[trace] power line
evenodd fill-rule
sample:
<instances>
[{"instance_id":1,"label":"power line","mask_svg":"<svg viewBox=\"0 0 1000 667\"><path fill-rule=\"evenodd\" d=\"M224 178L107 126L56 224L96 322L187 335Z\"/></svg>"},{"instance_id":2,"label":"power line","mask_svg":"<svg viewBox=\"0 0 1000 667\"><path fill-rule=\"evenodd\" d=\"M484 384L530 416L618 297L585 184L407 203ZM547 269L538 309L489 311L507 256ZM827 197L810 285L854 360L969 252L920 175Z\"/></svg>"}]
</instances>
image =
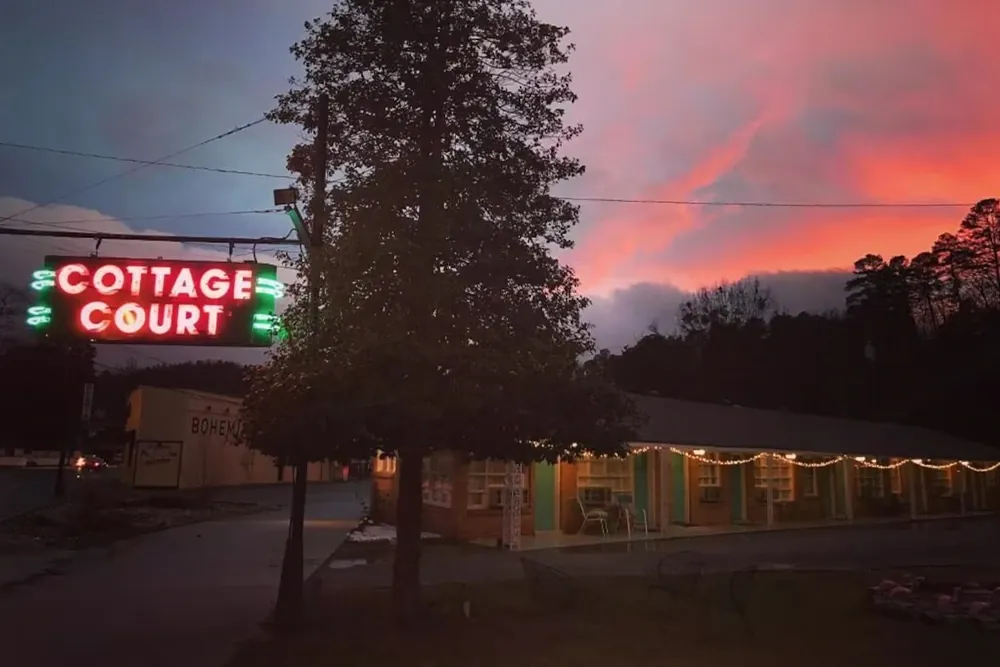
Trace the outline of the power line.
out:
<instances>
[{"instance_id":1,"label":"power line","mask_svg":"<svg viewBox=\"0 0 1000 667\"><path fill-rule=\"evenodd\" d=\"M800 208L855 209L894 208L967 208L973 204L964 202L787 202L686 200L606 197L556 197L554 198L575 202L717 207ZM9 142L0 142L0 146L56 154L130 163L141 165L134 170L129 171L111 178L116 178L148 166L158 166L238 175L295 180L297 176L224 168L218 168L167 162L169 158L194 149L204 144L253 126L266 120L262 118L255 122L245 125L159 160L149 161L119 156L91 153ZM12 218L3 218L2 222Z\"/></svg>"},{"instance_id":2,"label":"power line","mask_svg":"<svg viewBox=\"0 0 1000 667\"><path fill-rule=\"evenodd\" d=\"M0 147L5 147L46 153L138 164L146 166L158 166L182 169L228 174L292 180L297 177L287 174L279 174L232 169L193 165L161 161L151 161L125 157L52 148L40 146L0 141Z\"/></svg>"},{"instance_id":3,"label":"power line","mask_svg":"<svg viewBox=\"0 0 1000 667\"><path fill-rule=\"evenodd\" d=\"M0 235L35 237L70 238L79 239L180 243L246 245L279 245L294 246L299 245L299 241L294 241L287 237L237 237L151 234L107 233L88 231L55 230L51 231L14 228L0 228Z\"/></svg>"},{"instance_id":4,"label":"power line","mask_svg":"<svg viewBox=\"0 0 1000 667\"><path fill-rule=\"evenodd\" d=\"M147 164L139 164L132 168L88 185L65 193L46 202L33 205L11 215L0 218L0 223L5 222L70 197L74 197L112 181L159 163L163 162L216 141L236 134L266 121L266 117L262 117L254 121L237 127L215 136L169 154Z\"/></svg>"},{"instance_id":5,"label":"power line","mask_svg":"<svg viewBox=\"0 0 1000 667\"><path fill-rule=\"evenodd\" d=\"M233 211L213 212L201 212L181 214L169 214L127 217L112 217L43 221L37 221L14 217L5 219L5 221L18 222L28 225L37 226L60 227L66 224L83 224L97 222L128 222L173 219L185 219L207 217L216 217L258 214L283 213L283 208L268 208L266 209L257 209Z\"/></svg>"},{"instance_id":6,"label":"power line","mask_svg":"<svg viewBox=\"0 0 1000 667\"><path fill-rule=\"evenodd\" d=\"M836 203L812 202L783 202L684 200L639 199L591 197L565 197L555 196L556 199L579 202L690 206L733 207L788 208L862 209L867 208L968 208L973 204L956 202L892 202L874 203L858 202Z\"/></svg>"}]
</instances>

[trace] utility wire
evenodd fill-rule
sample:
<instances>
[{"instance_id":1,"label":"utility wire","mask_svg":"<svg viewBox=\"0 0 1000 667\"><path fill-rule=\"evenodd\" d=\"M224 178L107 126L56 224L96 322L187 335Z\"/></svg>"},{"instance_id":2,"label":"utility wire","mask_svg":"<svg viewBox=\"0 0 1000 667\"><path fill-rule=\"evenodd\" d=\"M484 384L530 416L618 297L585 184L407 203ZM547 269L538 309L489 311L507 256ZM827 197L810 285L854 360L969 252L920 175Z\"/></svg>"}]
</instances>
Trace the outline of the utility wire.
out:
<instances>
[{"instance_id":1,"label":"utility wire","mask_svg":"<svg viewBox=\"0 0 1000 667\"><path fill-rule=\"evenodd\" d=\"M281 179L295 180L297 177L287 174L279 174L232 169L193 165L161 161L151 161L132 158L76 151L0 141L0 147L13 148L55 154L138 164L148 166L158 166L218 173Z\"/></svg>"},{"instance_id":2,"label":"utility wire","mask_svg":"<svg viewBox=\"0 0 1000 667\"><path fill-rule=\"evenodd\" d=\"M32 226L43 226L57 228L70 224L83 224L97 222L128 222L173 219L188 219L192 218L232 216L255 214L284 213L283 209L279 208L215 212L201 212L181 214L170 214L128 217L109 217L52 221L35 221L14 217L5 219L5 221L16 222Z\"/></svg>"},{"instance_id":3,"label":"utility wire","mask_svg":"<svg viewBox=\"0 0 1000 667\"><path fill-rule=\"evenodd\" d=\"M737 201L681 200L639 199L591 197L565 197L555 196L556 199L578 202L688 206L725 207L797 208L856 209L889 208L968 208L974 204L962 202L885 202L881 203L851 202L844 203Z\"/></svg>"},{"instance_id":4,"label":"utility wire","mask_svg":"<svg viewBox=\"0 0 1000 667\"><path fill-rule=\"evenodd\" d=\"M299 240L292 240L289 235L282 237L244 237L150 234L120 233L107 233L91 231L59 230L50 231L13 228L0 228L0 236L42 237L126 241L211 244L248 245L274 245L295 246L300 245Z\"/></svg>"},{"instance_id":5,"label":"utility wire","mask_svg":"<svg viewBox=\"0 0 1000 667\"><path fill-rule=\"evenodd\" d=\"M266 121L266 117L262 117L254 121L237 127L215 136L184 148L147 163L139 164L132 168L88 185L62 194L46 202L33 205L11 215L0 218L0 223L5 222L70 197L74 197L117 179L168 160L216 141L236 134Z\"/></svg>"},{"instance_id":6,"label":"utility wire","mask_svg":"<svg viewBox=\"0 0 1000 667\"><path fill-rule=\"evenodd\" d=\"M576 202L717 207L803 208L847 209L904 208L967 208L973 204L966 202L781 202L757 201L725 201L599 197L587 197L558 196L554 198ZM139 164L136 170L153 165L175 168L260 177L296 180L295 176L290 175L174 163L165 161L172 157L210 142L248 128L265 120L259 120L173 154L160 160L148 161L125 157L83 152L10 142L0 142L0 146L56 154ZM133 170L119 175L131 174ZM12 218L3 218L2 222Z\"/></svg>"}]
</instances>

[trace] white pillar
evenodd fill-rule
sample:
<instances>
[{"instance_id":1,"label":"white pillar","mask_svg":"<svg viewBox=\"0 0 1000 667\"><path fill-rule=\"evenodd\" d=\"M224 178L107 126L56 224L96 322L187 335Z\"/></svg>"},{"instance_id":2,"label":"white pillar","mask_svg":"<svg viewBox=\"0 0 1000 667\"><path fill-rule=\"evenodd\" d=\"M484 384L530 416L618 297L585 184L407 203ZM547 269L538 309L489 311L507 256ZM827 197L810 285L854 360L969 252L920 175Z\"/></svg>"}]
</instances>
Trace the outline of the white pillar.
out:
<instances>
[{"instance_id":1,"label":"white pillar","mask_svg":"<svg viewBox=\"0 0 1000 667\"><path fill-rule=\"evenodd\" d=\"M741 501L741 520L744 524L749 522L748 509L748 498L753 489L753 480L752 475L748 483L748 466L752 464L742 463L737 466L740 477ZM752 474L752 470L749 471Z\"/></svg>"},{"instance_id":2,"label":"white pillar","mask_svg":"<svg viewBox=\"0 0 1000 667\"><path fill-rule=\"evenodd\" d=\"M665 448L661 448L657 451L660 473L660 493L659 497L660 507L659 529L662 534L668 532L671 521L670 503L672 498L672 482L670 461L671 453L669 449Z\"/></svg>"},{"instance_id":3,"label":"white pillar","mask_svg":"<svg viewBox=\"0 0 1000 667\"><path fill-rule=\"evenodd\" d=\"M767 462L765 470L766 502L766 520L768 526L773 526L774 522L774 508L773 485L773 473L774 465L773 456L766 456Z\"/></svg>"},{"instance_id":4,"label":"white pillar","mask_svg":"<svg viewBox=\"0 0 1000 667\"><path fill-rule=\"evenodd\" d=\"M955 466L953 469L960 479L960 513L965 515L966 511L967 476L964 471L959 468L959 466Z\"/></svg>"},{"instance_id":5,"label":"white pillar","mask_svg":"<svg viewBox=\"0 0 1000 667\"><path fill-rule=\"evenodd\" d=\"M842 463L843 465L845 510L845 516L848 521L853 521L854 517L853 502L853 483L851 466L855 464L853 460L849 458L845 458Z\"/></svg>"},{"instance_id":6,"label":"white pillar","mask_svg":"<svg viewBox=\"0 0 1000 667\"><path fill-rule=\"evenodd\" d=\"M909 512L911 520L915 520L917 512L916 503L916 476L914 473L915 464L909 462L905 464L907 471L907 481L909 500Z\"/></svg>"}]
</instances>

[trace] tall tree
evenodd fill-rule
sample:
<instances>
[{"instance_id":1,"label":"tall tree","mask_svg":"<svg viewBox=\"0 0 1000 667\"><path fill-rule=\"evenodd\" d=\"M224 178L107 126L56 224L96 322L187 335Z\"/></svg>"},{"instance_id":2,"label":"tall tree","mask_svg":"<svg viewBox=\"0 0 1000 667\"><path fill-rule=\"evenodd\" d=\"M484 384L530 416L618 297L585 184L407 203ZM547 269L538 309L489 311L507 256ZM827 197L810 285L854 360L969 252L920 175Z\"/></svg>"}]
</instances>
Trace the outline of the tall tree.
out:
<instances>
[{"instance_id":1,"label":"tall tree","mask_svg":"<svg viewBox=\"0 0 1000 667\"><path fill-rule=\"evenodd\" d=\"M693 296L680 305L678 314L680 332L686 336L706 333L713 325L745 325L754 320L766 320L775 314L775 302L769 289L761 284L758 278L754 277L732 282L724 281L712 287L702 288L696 291Z\"/></svg>"},{"instance_id":2,"label":"tall tree","mask_svg":"<svg viewBox=\"0 0 1000 667\"><path fill-rule=\"evenodd\" d=\"M310 107L320 91L329 95L332 106L328 130L330 169L341 176L328 193L331 227L326 250L307 260L322 262L323 306L318 330L291 318L287 346L306 335L320 336L323 359L289 355L287 388L305 374L315 393L299 399L322 406L311 419L318 419L341 398L347 398L338 417L373 455L376 448L399 456L397 543L392 592L401 619L412 618L418 607L423 458L442 448L475 458L550 459L582 450L618 454L631 435L632 406L597 373L581 367L580 358L594 351L573 272L551 256L551 248L570 248L569 230L578 220L578 208L549 194L552 185L584 172L578 161L561 155L562 144L581 130L564 123L565 107L574 100L569 77L556 70L568 62L567 29L539 22L526 0L343 0L326 17L306 24L306 37L291 49L306 73L279 101L271 119L315 130ZM270 392L263 382L259 439L279 442L267 434L283 427ZM305 190L312 179L308 148L300 145L290 155L289 167L301 175Z\"/></svg>"},{"instance_id":3,"label":"tall tree","mask_svg":"<svg viewBox=\"0 0 1000 667\"><path fill-rule=\"evenodd\" d=\"M1000 201L992 198L983 200L974 205L961 224L957 236L971 259L975 286L981 297L985 306L994 307L1000 306Z\"/></svg>"},{"instance_id":4,"label":"tall tree","mask_svg":"<svg viewBox=\"0 0 1000 667\"><path fill-rule=\"evenodd\" d=\"M934 256L938 274L938 278L942 285L942 298L945 314L949 315L959 310L964 302L968 301L969 295L967 283L973 264L973 257L969 250L958 238L955 234L946 233L939 236L932 246L931 252Z\"/></svg>"},{"instance_id":5,"label":"tall tree","mask_svg":"<svg viewBox=\"0 0 1000 667\"><path fill-rule=\"evenodd\" d=\"M941 308L941 303L945 288L941 278L941 273L937 255L930 251L926 251L915 256L910 263L908 275L910 294L914 313L921 328L935 333L943 320L944 315Z\"/></svg>"}]
</instances>

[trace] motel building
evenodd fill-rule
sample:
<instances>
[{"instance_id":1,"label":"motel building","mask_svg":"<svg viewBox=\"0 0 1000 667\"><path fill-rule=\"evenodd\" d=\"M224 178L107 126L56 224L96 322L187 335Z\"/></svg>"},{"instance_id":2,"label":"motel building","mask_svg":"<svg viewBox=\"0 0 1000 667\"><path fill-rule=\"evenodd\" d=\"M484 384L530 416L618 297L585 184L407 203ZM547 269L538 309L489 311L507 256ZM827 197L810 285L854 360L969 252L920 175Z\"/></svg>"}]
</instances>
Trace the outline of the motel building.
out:
<instances>
[{"instance_id":1,"label":"motel building","mask_svg":"<svg viewBox=\"0 0 1000 667\"><path fill-rule=\"evenodd\" d=\"M850 522L862 523L975 514L1000 510L1000 450L922 428L635 395L636 406L649 418L627 458L582 457L573 462L537 463L521 467L522 500L520 510L520 537L513 548L526 549L757 529L803 527ZM515 468L503 461L471 461L463 454L440 450L424 460L423 530L446 538L496 545L504 536L504 503ZM373 519L394 523L397 476L395 459L378 459L373 462Z\"/></svg>"}]
</instances>

